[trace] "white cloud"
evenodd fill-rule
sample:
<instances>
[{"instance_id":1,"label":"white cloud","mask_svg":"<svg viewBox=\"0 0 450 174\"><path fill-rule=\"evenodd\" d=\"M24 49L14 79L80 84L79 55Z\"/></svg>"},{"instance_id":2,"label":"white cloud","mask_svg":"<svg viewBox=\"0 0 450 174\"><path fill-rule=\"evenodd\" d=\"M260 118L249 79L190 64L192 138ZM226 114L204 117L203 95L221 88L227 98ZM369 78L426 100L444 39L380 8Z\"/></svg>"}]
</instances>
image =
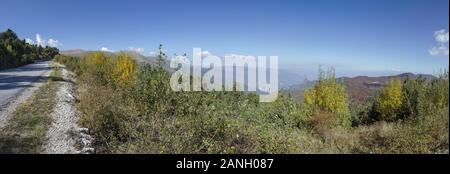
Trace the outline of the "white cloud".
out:
<instances>
[{"instance_id":1,"label":"white cloud","mask_svg":"<svg viewBox=\"0 0 450 174\"><path fill-rule=\"evenodd\" d=\"M45 38L40 35L41 34L36 34L36 41L33 40L29 38L26 38L25 41L29 44L33 44L44 47L47 46L53 47L57 47L62 45L62 43L55 39L50 38L48 41L44 39Z\"/></svg>"},{"instance_id":2,"label":"white cloud","mask_svg":"<svg viewBox=\"0 0 450 174\"><path fill-rule=\"evenodd\" d=\"M55 40L50 38L48 41L48 45L52 47L57 47L63 45L57 40Z\"/></svg>"},{"instance_id":3,"label":"white cloud","mask_svg":"<svg viewBox=\"0 0 450 174\"><path fill-rule=\"evenodd\" d=\"M114 52L114 51L107 48L107 47L103 47L99 50L106 52Z\"/></svg>"},{"instance_id":4,"label":"white cloud","mask_svg":"<svg viewBox=\"0 0 450 174\"><path fill-rule=\"evenodd\" d=\"M46 46L46 41L42 38L40 34L36 34L36 44L40 46Z\"/></svg>"},{"instance_id":5,"label":"white cloud","mask_svg":"<svg viewBox=\"0 0 450 174\"><path fill-rule=\"evenodd\" d=\"M449 56L449 47L447 46L436 46L438 47L433 47L433 48L429 50L430 55L435 56Z\"/></svg>"},{"instance_id":6,"label":"white cloud","mask_svg":"<svg viewBox=\"0 0 450 174\"><path fill-rule=\"evenodd\" d=\"M34 44L34 41L33 40L29 38L25 38L26 43L30 44Z\"/></svg>"},{"instance_id":7,"label":"white cloud","mask_svg":"<svg viewBox=\"0 0 450 174\"><path fill-rule=\"evenodd\" d=\"M449 32L446 32L443 28L442 30L436 31L434 34L435 40L440 43L448 43L449 41Z\"/></svg>"},{"instance_id":8,"label":"white cloud","mask_svg":"<svg viewBox=\"0 0 450 174\"><path fill-rule=\"evenodd\" d=\"M436 41L438 45L436 46L435 46L429 50L430 55L435 56L449 56L449 32L443 29L435 32L434 35L435 41Z\"/></svg>"},{"instance_id":9,"label":"white cloud","mask_svg":"<svg viewBox=\"0 0 450 174\"><path fill-rule=\"evenodd\" d=\"M129 47L129 50L132 51L142 54L144 54L145 50L142 48Z\"/></svg>"}]
</instances>

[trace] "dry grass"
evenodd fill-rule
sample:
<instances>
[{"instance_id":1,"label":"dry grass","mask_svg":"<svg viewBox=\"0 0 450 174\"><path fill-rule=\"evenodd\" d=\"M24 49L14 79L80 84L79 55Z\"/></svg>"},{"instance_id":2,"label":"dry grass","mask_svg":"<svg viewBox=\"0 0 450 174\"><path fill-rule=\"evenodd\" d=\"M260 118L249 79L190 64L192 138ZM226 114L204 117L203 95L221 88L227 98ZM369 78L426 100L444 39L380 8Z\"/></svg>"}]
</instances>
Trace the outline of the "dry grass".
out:
<instances>
[{"instance_id":1,"label":"dry grass","mask_svg":"<svg viewBox=\"0 0 450 174\"><path fill-rule=\"evenodd\" d=\"M46 134L47 130L51 124L52 120L50 116L55 105L55 99L57 90L59 85L57 81L60 80L60 70L53 70L49 81L38 89L33 96L24 103L17 107L11 118L5 127L0 130L0 153L26 154L39 153L42 151L41 147L45 141Z\"/></svg>"}]
</instances>

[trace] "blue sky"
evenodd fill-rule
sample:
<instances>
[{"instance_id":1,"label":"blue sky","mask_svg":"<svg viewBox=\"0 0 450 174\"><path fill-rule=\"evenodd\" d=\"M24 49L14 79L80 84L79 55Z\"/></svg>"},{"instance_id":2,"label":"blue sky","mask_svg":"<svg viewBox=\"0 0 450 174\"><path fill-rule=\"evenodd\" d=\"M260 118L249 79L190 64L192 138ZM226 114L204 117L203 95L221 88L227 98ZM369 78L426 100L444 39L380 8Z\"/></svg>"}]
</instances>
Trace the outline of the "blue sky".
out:
<instances>
[{"instance_id":1,"label":"blue sky","mask_svg":"<svg viewBox=\"0 0 450 174\"><path fill-rule=\"evenodd\" d=\"M218 0L202 1L194 0L136 1L80 0L76 1L64 0L55 1L45 0L11 0L0 3L0 30L13 29L22 38L30 38L36 42L36 33L47 39L59 40L61 50L78 48L90 50L98 50L105 47L111 50L126 50L131 47L143 49L146 54L156 50L161 42L170 54L177 53L191 53L193 47L198 47L220 56L227 54L259 55L268 56L274 55L279 56L280 66L293 69L307 65L325 64L335 66L338 73L340 69L348 71L394 71L428 73L433 74L449 65L448 54L449 0L293 0L289 1L249 0ZM436 42L435 33L441 29L444 39ZM429 51L434 48L439 51L433 55ZM447 38L445 43L445 33Z\"/></svg>"}]
</instances>

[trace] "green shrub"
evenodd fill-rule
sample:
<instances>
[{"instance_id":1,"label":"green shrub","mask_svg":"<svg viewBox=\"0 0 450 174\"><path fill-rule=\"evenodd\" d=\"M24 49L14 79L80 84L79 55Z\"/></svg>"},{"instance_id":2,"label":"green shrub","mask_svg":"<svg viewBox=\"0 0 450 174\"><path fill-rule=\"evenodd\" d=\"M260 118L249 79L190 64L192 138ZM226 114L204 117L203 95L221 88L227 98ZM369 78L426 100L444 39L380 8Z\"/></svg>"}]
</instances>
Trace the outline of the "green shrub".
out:
<instances>
[{"instance_id":1,"label":"green shrub","mask_svg":"<svg viewBox=\"0 0 450 174\"><path fill-rule=\"evenodd\" d=\"M257 94L240 92L173 92L169 84L170 74L162 66L164 55L160 56L160 65L142 65L134 69L129 56L122 60L116 56L103 53L93 53L80 58L74 58L59 56L55 59L76 71L79 76L77 93L80 100L78 108L81 112L81 123L90 129L95 139L95 146L99 153L311 153L448 153L448 98L443 94L448 94L448 76L443 76L429 84L416 81L408 81L400 91L401 104L394 114L406 118L415 118L402 121L394 120L390 122L374 122L372 114L373 108L370 102L365 105L349 107L344 86L337 82L332 71L325 75L322 71L318 83L305 93L304 103L299 103L282 93L274 103L259 103ZM431 102L421 102L421 97L428 98ZM120 63L123 69L117 69ZM385 119L391 116L387 113ZM388 99L387 95L381 99ZM121 72L126 72L123 77Z\"/></svg>"}]
</instances>

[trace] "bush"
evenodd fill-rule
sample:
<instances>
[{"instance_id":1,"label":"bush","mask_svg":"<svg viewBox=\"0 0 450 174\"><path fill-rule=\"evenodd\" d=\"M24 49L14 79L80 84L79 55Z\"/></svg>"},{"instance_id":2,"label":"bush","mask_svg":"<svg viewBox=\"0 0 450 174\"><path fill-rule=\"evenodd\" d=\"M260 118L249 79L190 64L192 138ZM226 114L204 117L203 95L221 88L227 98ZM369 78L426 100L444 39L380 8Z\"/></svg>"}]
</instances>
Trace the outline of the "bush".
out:
<instances>
[{"instance_id":1,"label":"bush","mask_svg":"<svg viewBox=\"0 0 450 174\"><path fill-rule=\"evenodd\" d=\"M402 98L402 104L400 108L392 109L395 107L390 107L383 118L387 121L391 121L391 123L385 123L382 125L389 125L389 130L385 129L381 132L376 129L367 133L362 136L361 145L357 151L380 153L448 153L448 126L449 122L448 111L448 72L441 75L430 83L421 78L414 80L408 79L403 83L401 97L397 96L395 98ZM394 81L394 85L390 84L387 88L394 88L391 86L395 86L396 95L400 84ZM385 99L390 97L382 98L378 99Z\"/></svg>"},{"instance_id":2,"label":"bush","mask_svg":"<svg viewBox=\"0 0 450 174\"><path fill-rule=\"evenodd\" d=\"M346 91L345 90L345 86L342 84L337 82L335 77L334 70L329 70L326 74L321 70L319 70L319 78L315 85L310 89L306 90L304 93L304 101L306 113L310 118L306 120L314 119L316 118L311 118L323 112L328 112L334 116L328 118L331 119L330 125L334 126L348 127L351 125L350 118L350 114Z\"/></svg>"},{"instance_id":3,"label":"bush","mask_svg":"<svg viewBox=\"0 0 450 174\"><path fill-rule=\"evenodd\" d=\"M134 74L137 68L136 62L133 57L132 57L126 53L120 53L117 59L112 63L114 63L113 67L114 66L112 74L114 80L114 84L116 84L120 87L124 87L132 81Z\"/></svg>"},{"instance_id":4,"label":"bush","mask_svg":"<svg viewBox=\"0 0 450 174\"><path fill-rule=\"evenodd\" d=\"M395 122L387 123L382 121L368 127L362 127L357 131L360 135L359 145L355 147L354 152L363 153L407 153L411 154L422 153L448 153L448 145L449 147L448 138L449 129L448 128L449 121L448 112L448 108L434 112L436 113L423 116L428 119L421 123L411 120L403 122Z\"/></svg>"},{"instance_id":5,"label":"bush","mask_svg":"<svg viewBox=\"0 0 450 174\"><path fill-rule=\"evenodd\" d=\"M67 69L71 71L76 73L80 73L79 60L79 58L67 56L59 54L55 56L54 61L55 61L62 64L66 66Z\"/></svg>"},{"instance_id":6,"label":"bush","mask_svg":"<svg viewBox=\"0 0 450 174\"><path fill-rule=\"evenodd\" d=\"M264 153L434 153L448 153L448 99L443 94L448 93L448 75L436 80L428 85L417 82L408 82L400 92L402 100L400 107L395 114L407 118L417 118L394 122L374 122L371 116L372 104L353 106L350 112L344 86L336 81L333 71L320 73L320 78L313 88L305 92L304 103L300 103L281 93L276 101L271 103L259 103L258 96L252 93L236 92L173 92L169 86L170 73L163 69L164 54L160 56L160 65L149 65L137 66L131 56L124 54L118 56L101 53L93 53L80 58L74 58L59 56L55 59L76 70L79 76L78 83L79 108L81 112L81 123L90 129L95 139L95 146L98 153ZM424 96L432 102L420 102L420 96ZM389 101L391 94L379 98ZM349 129L352 121L354 128ZM402 108L409 108L404 113Z\"/></svg>"},{"instance_id":7,"label":"bush","mask_svg":"<svg viewBox=\"0 0 450 174\"><path fill-rule=\"evenodd\" d=\"M404 100L402 90L403 92L403 86L401 80L397 78L393 78L387 86L382 88L380 92L380 95L375 98L375 109L379 116L378 120L390 121L394 121L400 118L399 112L403 103Z\"/></svg>"},{"instance_id":8,"label":"bush","mask_svg":"<svg viewBox=\"0 0 450 174\"><path fill-rule=\"evenodd\" d=\"M424 114L424 109L426 109L426 103L427 101L426 96L426 92L428 89L428 85L425 79L423 78L419 78L415 80L408 79L404 82L402 90L402 94L403 98L402 104L399 115L401 115L401 118L407 118L412 117L416 118L420 115Z\"/></svg>"}]
</instances>

